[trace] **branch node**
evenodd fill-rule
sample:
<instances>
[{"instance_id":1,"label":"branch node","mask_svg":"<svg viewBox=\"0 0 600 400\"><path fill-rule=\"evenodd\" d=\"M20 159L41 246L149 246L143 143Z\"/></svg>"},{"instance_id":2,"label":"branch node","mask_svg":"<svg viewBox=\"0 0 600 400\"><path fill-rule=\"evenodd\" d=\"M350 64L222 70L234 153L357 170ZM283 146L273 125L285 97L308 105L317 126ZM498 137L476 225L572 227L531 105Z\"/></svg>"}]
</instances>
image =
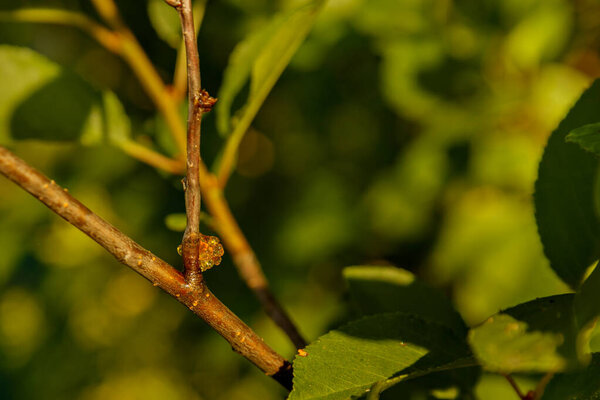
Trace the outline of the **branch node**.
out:
<instances>
[{"instance_id":1,"label":"branch node","mask_svg":"<svg viewBox=\"0 0 600 400\"><path fill-rule=\"evenodd\" d=\"M218 100L217 98L212 98L209 94L205 89L201 89L199 93L194 97L194 106L200 109L204 113L210 112Z\"/></svg>"},{"instance_id":2,"label":"branch node","mask_svg":"<svg viewBox=\"0 0 600 400\"><path fill-rule=\"evenodd\" d=\"M179 9L181 6L182 5L180 0L164 0L168 5L173 7L177 9Z\"/></svg>"}]
</instances>

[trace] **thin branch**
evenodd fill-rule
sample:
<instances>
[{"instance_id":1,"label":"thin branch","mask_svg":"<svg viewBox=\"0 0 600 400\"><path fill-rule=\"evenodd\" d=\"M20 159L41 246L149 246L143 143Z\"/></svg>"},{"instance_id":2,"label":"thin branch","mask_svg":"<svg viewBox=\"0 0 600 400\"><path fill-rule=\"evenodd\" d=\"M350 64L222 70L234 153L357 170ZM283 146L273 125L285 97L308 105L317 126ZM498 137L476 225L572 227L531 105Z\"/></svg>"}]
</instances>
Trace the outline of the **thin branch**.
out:
<instances>
[{"instance_id":1,"label":"thin branch","mask_svg":"<svg viewBox=\"0 0 600 400\"><path fill-rule=\"evenodd\" d=\"M120 262L128 266L174 297L200 317L229 342L235 350L285 387L291 389L292 376L291 365L273 350L264 343L262 339L215 297L204 284L194 288L188 285L180 272L135 242L116 228L95 214L53 181L49 179L5 148L0 145L0 173L28 192L57 214L86 234L102 246Z\"/></svg>"},{"instance_id":2,"label":"thin branch","mask_svg":"<svg viewBox=\"0 0 600 400\"><path fill-rule=\"evenodd\" d=\"M231 254L238 270L244 281L255 293L269 317L287 334L297 348L305 347L306 343L289 317L270 291L267 280L250 246L230 211L214 176L208 172L200 156L200 124L203 111L210 110L215 101L205 91L201 90L199 60L196 35L194 29L191 0L180 0L175 6L180 16L187 58L189 98L187 166L186 189L186 203L187 225L182 244L184 264L186 271L186 280L191 284L202 279L203 266L199 265L200 243L204 236L199 231L200 209L200 195L202 191L207 198L207 204L215 220L218 231Z\"/></svg>"},{"instance_id":3,"label":"thin branch","mask_svg":"<svg viewBox=\"0 0 600 400\"><path fill-rule=\"evenodd\" d=\"M178 51L174 72L173 85L171 94L174 100L178 102L182 100L186 93L187 87L187 69L186 60L185 41L182 37L181 45ZM197 36L204 17L206 5L206 0L200 0L193 4L193 10L194 30Z\"/></svg>"},{"instance_id":4,"label":"thin branch","mask_svg":"<svg viewBox=\"0 0 600 400\"><path fill-rule=\"evenodd\" d=\"M54 9L37 8L33 9L23 9L11 11L4 11L0 12L0 20L13 22L26 23L42 23L71 26L80 29L88 34L100 44L108 50L115 53L119 53L121 45L121 40L116 33L99 24L90 18L80 13L76 12Z\"/></svg>"},{"instance_id":5,"label":"thin branch","mask_svg":"<svg viewBox=\"0 0 600 400\"><path fill-rule=\"evenodd\" d=\"M525 400L527 399L526 395L523 394L515 380L513 379L511 375L507 374L501 374L505 377L520 399Z\"/></svg>"},{"instance_id":6,"label":"thin branch","mask_svg":"<svg viewBox=\"0 0 600 400\"><path fill-rule=\"evenodd\" d=\"M268 316L281 328L290 339L297 349L304 348L307 343L299 332L289 316L276 299L270 290L269 285L255 254L232 214L222 192L216 177L208 172L205 166L201 164L200 173L202 189L207 206L214 219L214 226L232 257L238 272L249 288L254 292Z\"/></svg>"},{"instance_id":7,"label":"thin branch","mask_svg":"<svg viewBox=\"0 0 600 400\"><path fill-rule=\"evenodd\" d=\"M187 223L182 242L185 277L189 285L194 286L202 283L202 273L205 268L201 263L201 242L204 237L199 231L201 198L199 170L201 164L200 141L201 118L204 111L212 106L204 102L211 99L206 92L201 90L200 66L191 0L181 0L175 7L179 14L181 22L183 39L185 44L187 64L188 90L187 156L187 165L186 179L184 187Z\"/></svg>"}]
</instances>

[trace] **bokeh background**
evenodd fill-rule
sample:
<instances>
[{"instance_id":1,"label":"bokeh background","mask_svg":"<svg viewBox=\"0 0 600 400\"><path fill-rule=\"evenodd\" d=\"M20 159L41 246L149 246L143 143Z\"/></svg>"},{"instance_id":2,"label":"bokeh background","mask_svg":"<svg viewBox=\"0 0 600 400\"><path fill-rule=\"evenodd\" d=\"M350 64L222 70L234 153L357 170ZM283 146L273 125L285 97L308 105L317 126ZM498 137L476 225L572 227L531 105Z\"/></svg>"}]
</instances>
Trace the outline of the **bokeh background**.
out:
<instances>
[{"instance_id":1,"label":"bokeh background","mask_svg":"<svg viewBox=\"0 0 600 400\"><path fill-rule=\"evenodd\" d=\"M393 264L410 270L448 294L468 324L477 324L500 309L538 297L569 291L547 265L537 236L532 205L533 183L545 140L584 88L599 74L600 4L592 0L330 0L313 30L267 100L242 145L238 168L226 191L234 213L260 259L275 292L310 341L341 323L349 316L341 270L348 265ZM107 255L104 250L5 179L0 179L0 399L281 399L286 393L241 357L188 310ZM185 211L179 180L132 159L113 147L25 141L10 146L16 153L67 188L86 205L176 267L182 264L176 250L182 234L167 228L165 217ZM113 90L125 106L138 137L160 141L160 123L153 106L125 63L81 32L64 26L0 23L0 44L27 46L80 75L97 87ZM203 86L217 94L231 49L247 34L268 21L276 11L293 5L294 1L242 0L209 0L199 38ZM208 283L217 296L282 354L291 358L295 350L262 311L226 256L222 265L207 273ZM146 1L116 1L126 20L167 82L171 79L176 52L156 35L149 20ZM36 6L67 8L98 18L87 0L3 1L2 9ZM507 399L515 395L501 377L484 375L476 389L481 399ZM210 113L203 124L203 156L210 164L222 144Z\"/></svg>"}]
</instances>

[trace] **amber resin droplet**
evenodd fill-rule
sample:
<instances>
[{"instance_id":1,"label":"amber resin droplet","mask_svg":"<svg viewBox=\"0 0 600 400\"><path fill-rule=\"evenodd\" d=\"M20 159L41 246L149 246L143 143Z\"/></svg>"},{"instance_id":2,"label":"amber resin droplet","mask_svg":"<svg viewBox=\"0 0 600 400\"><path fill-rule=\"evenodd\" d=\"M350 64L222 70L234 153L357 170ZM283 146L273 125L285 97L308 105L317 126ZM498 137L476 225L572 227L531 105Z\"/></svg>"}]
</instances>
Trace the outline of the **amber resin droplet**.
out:
<instances>
[{"instance_id":1,"label":"amber resin droplet","mask_svg":"<svg viewBox=\"0 0 600 400\"><path fill-rule=\"evenodd\" d=\"M199 255L200 267L203 272L221 263L221 258L224 254L224 250L219 238L214 236L202 235L200 239L200 250Z\"/></svg>"},{"instance_id":2,"label":"amber resin droplet","mask_svg":"<svg viewBox=\"0 0 600 400\"><path fill-rule=\"evenodd\" d=\"M181 244L177 247L177 253L181 256L183 253L183 248Z\"/></svg>"}]
</instances>

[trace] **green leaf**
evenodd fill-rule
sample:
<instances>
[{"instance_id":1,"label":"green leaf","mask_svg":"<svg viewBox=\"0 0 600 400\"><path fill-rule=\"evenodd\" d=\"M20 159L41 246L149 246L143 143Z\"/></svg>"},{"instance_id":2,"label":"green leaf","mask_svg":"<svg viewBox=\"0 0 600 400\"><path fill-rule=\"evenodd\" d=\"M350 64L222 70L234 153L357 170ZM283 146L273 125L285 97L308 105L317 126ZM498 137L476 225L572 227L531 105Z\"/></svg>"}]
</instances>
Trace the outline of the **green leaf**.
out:
<instances>
[{"instance_id":1,"label":"green leaf","mask_svg":"<svg viewBox=\"0 0 600 400\"><path fill-rule=\"evenodd\" d=\"M230 57L229 63L225 71L223 82L218 95L219 101L216 108L217 127L222 135L227 135L231 133L231 109L234 100L251 76L251 84L247 102L238 118L242 125L246 126L246 130L270 91L298 48L308 34L321 7L325 0L310 1L302 6L276 15L269 23L249 36L235 47Z\"/></svg>"},{"instance_id":2,"label":"green leaf","mask_svg":"<svg viewBox=\"0 0 600 400\"><path fill-rule=\"evenodd\" d=\"M568 133L582 126L597 122L600 105L600 81L596 81L591 87L587 89L550 137L539 166L538 178L535 187L536 220L546 256L557 275L572 287L577 288L580 284L586 270L599 257L600 230L594 204L594 189L596 184L598 161L594 156L572 143L564 142Z\"/></svg>"},{"instance_id":3,"label":"green leaf","mask_svg":"<svg viewBox=\"0 0 600 400\"><path fill-rule=\"evenodd\" d=\"M150 0L147 6L147 10L150 21L158 36L173 48L177 48L180 46L182 38L180 20L177 11L163 0Z\"/></svg>"},{"instance_id":4,"label":"green leaf","mask_svg":"<svg viewBox=\"0 0 600 400\"><path fill-rule=\"evenodd\" d=\"M409 271L399 268L387 266L352 266L344 269L343 274L348 283L351 300L356 310L363 315L397 311L416 315L427 320L434 321L450 328L459 334L466 334L467 328L461 317L454 308L449 299L436 289L432 288L420 281Z\"/></svg>"},{"instance_id":5,"label":"green leaf","mask_svg":"<svg viewBox=\"0 0 600 400\"><path fill-rule=\"evenodd\" d=\"M324 399L344 399L365 394L372 385L390 378L395 378L399 381L443 370L473 365L468 345L451 330L441 325L405 313L387 313L367 317L350 323L321 337L306 348L306 356L297 356L294 361L294 387L289 400Z\"/></svg>"},{"instance_id":6,"label":"green leaf","mask_svg":"<svg viewBox=\"0 0 600 400\"><path fill-rule=\"evenodd\" d=\"M595 123L591 124L585 125L575 129L568 133L565 141L578 144L581 148L598 156L600 155L600 123Z\"/></svg>"},{"instance_id":7,"label":"green leaf","mask_svg":"<svg viewBox=\"0 0 600 400\"><path fill-rule=\"evenodd\" d=\"M0 93L0 143L4 144L16 140L78 141L86 145L92 145L107 141L118 146L130 138L130 122L122 105L114 93L98 91L76 75L66 70L30 49L5 45L0 47Z\"/></svg>"},{"instance_id":8,"label":"green leaf","mask_svg":"<svg viewBox=\"0 0 600 400\"><path fill-rule=\"evenodd\" d=\"M589 361L589 356L590 350L589 348L590 340L600 313L600 269L596 268L584 282L581 287L575 295L573 307L578 330L577 350L580 360L584 362Z\"/></svg>"},{"instance_id":9,"label":"green leaf","mask_svg":"<svg viewBox=\"0 0 600 400\"><path fill-rule=\"evenodd\" d=\"M517 372L535 372L560 371L577 364L575 346L576 328L572 310L574 295L568 294L539 299L508 309L490 318L479 326L472 329L469 334L469 342L474 353L484 368L490 371L506 373Z\"/></svg>"},{"instance_id":10,"label":"green leaf","mask_svg":"<svg viewBox=\"0 0 600 400\"><path fill-rule=\"evenodd\" d=\"M591 400L600 398L600 353L594 353L591 362L587 368L583 370L570 373L558 374L552 379L546 387L541 400L562 400L566 399L573 400Z\"/></svg>"}]
</instances>

